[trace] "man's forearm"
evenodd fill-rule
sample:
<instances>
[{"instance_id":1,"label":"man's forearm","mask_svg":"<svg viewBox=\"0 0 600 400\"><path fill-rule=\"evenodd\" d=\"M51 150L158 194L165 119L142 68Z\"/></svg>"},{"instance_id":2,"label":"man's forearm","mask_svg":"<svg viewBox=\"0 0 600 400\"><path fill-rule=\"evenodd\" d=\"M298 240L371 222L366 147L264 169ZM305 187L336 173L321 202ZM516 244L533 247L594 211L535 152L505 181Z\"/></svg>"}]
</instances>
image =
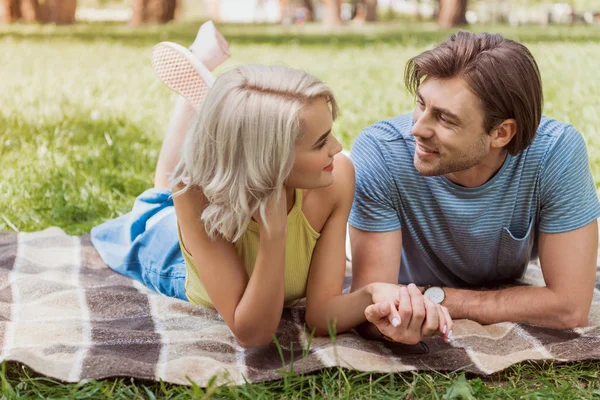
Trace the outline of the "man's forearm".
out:
<instances>
[{"instance_id":1,"label":"man's forearm","mask_svg":"<svg viewBox=\"0 0 600 400\"><path fill-rule=\"evenodd\" d=\"M575 305L568 297L561 296L547 287L528 287L521 286L497 290L479 291L449 288L444 288L446 296L442 304L448 308L453 319L468 319L476 321L482 324L492 324L506 321L527 323L551 328L562 329L572 328L586 325L590 306Z\"/></svg>"}]
</instances>

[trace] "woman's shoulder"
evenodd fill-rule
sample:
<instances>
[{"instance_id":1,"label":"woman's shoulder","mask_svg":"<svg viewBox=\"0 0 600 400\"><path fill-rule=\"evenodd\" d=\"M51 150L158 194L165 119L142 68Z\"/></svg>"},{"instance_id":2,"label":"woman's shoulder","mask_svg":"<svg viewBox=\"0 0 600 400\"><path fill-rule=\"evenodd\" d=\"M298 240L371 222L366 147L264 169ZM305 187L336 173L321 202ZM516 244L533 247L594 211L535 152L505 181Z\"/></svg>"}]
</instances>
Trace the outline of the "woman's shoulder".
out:
<instances>
[{"instance_id":1,"label":"woman's shoulder","mask_svg":"<svg viewBox=\"0 0 600 400\"><path fill-rule=\"evenodd\" d=\"M342 199L347 198L348 194L352 199L354 195L355 177L355 171L354 166L349 157L342 153L340 153L334 157L334 182L329 188Z\"/></svg>"},{"instance_id":2,"label":"woman's shoulder","mask_svg":"<svg viewBox=\"0 0 600 400\"><path fill-rule=\"evenodd\" d=\"M182 183L173 186L173 199L178 221L182 222L183 221L199 221L202 214L207 205L207 201L200 187L193 186L187 187Z\"/></svg>"},{"instance_id":3,"label":"woman's shoulder","mask_svg":"<svg viewBox=\"0 0 600 400\"><path fill-rule=\"evenodd\" d=\"M327 209L331 212L338 207L349 207L352 203L354 195L355 179L355 172L354 167L351 161L345 154L340 153L334 157L334 179L332 184L326 187L308 190L306 196L312 197L313 201L317 201L320 206L328 205Z\"/></svg>"}]
</instances>

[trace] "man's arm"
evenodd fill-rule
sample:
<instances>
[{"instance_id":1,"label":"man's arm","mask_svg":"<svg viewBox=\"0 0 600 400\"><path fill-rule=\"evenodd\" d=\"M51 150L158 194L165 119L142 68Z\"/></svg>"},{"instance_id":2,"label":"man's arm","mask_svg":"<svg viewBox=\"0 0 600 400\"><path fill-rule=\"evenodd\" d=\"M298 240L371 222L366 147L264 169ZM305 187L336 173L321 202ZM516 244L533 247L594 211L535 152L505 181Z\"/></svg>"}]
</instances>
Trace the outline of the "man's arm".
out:
<instances>
[{"instance_id":1,"label":"man's arm","mask_svg":"<svg viewBox=\"0 0 600 400\"><path fill-rule=\"evenodd\" d=\"M586 325L594 287L598 242L597 219L600 215L600 210L595 185L591 174L584 138L573 127L567 127L550 151L540 169L540 203L538 252L546 287L519 287L503 290L483 292L473 292L447 289L447 306L454 318L469 318L485 324L507 321L524 322L552 328L570 328Z\"/></svg>"},{"instance_id":2,"label":"man's arm","mask_svg":"<svg viewBox=\"0 0 600 400\"><path fill-rule=\"evenodd\" d=\"M397 284L401 261L402 238L400 230L385 232L370 232L350 227L350 234L352 249L352 266L353 272L352 293L369 284L379 282ZM400 289L400 302L396 305L401 321L397 328L400 333L400 339L395 335L389 335L392 339L405 343L416 343L431 336L437 332L444 335L444 340L449 340L452 328L452 321L447 309L427 300L415 285L409 285ZM358 326L357 330L363 336L371 338L382 338L381 334L377 327L369 322L365 322ZM388 314L380 309L376 310L373 305L366 310L365 314L381 313L381 319L385 319ZM375 323L376 317L372 315L366 318Z\"/></svg>"},{"instance_id":3,"label":"man's arm","mask_svg":"<svg viewBox=\"0 0 600 400\"><path fill-rule=\"evenodd\" d=\"M598 231L597 220L583 227L565 233L540 233L538 248L540 263L547 287L518 287L489 291L479 291L445 288L446 296L443 305L448 308L453 319L470 319L483 324L491 324L505 321L522 322L557 329L568 329L587 325L587 320L592 298L596 275L596 268L598 245Z\"/></svg>"},{"instance_id":4,"label":"man's arm","mask_svg":"<svg viewBox=\"0 0 600 400\"><path fill-rule=\"evenodd\" d=\"M401 259L402 238L400 230L388 232L367 232L350 226L349 230L352 253L352 282L351 291L354 292L371 283L378 282L393 283L397 285ZM362 336L373 338L380 338L381 336L376 327L372 324L366 322L358 326L357 329Z\"/></svg>"},{"instance_id":5,"label":"man's arm","mask_svg":"<svg viewBox=\"0 0 600 400\"><path fill-rule=\"evenodd\" d=\"M402 242L400 218L398 213L400 202L395 181L389 169L389 163L384 155L385 141L380 139L378 133L381 127L376 124L362 132L355 141L352 150L351 157L356 169L356 191L349 219L353 266L352 292L368 284L378 282L397 284L401 258ZM433 328L437 314L440 331L446 331L444 320L448 320L448 328L452 323L447 309L427 301L417 287L413 285L399 290L400 296L397 306L399 317L399 325L392 325L401 333L402 341L406 343L418 341L428 337L435 333ZM367 336L378 337L379 333L373 325L363 324L358 332ZM375 309L371 306L365 312L367 319L382 328L376 321L380 320L380 314L371 312ZM397 339L399 335L392 335L393 340ZM389 130L389 125L385 124L385 131ZM378 308L379 312L383 312L383 308Z\"/></svg>"},{"instance_id":6,"label":"man's arm","mask_svg":"<svg viewBox=\"0 0 600 400\"><path fill-rule=\"evenodd\" d=\"M397 230L389 232L370 232L361 230L350 226L349 230L352 249L352 292L372 282L398 283L398 277L400 269L402 242L401 230Z\"/></svg>"}]
</instances>

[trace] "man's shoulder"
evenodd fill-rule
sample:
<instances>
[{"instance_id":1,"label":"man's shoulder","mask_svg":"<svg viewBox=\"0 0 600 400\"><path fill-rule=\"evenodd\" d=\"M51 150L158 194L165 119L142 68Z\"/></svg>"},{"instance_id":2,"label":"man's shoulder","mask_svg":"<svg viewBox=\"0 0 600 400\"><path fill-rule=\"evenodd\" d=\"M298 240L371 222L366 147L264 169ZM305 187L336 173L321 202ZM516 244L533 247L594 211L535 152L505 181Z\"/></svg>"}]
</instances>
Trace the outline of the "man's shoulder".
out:
<instances>
[{"instance_id":1,"label":"man's shoulder","mask_svg":"<svg viewBox=\"0 0 600 400\"><path fill-rule=\"evenodd\" d=\"M363 130L353 143L350 156L356 167L369 168L376 165L380 168L392 170L408 162L412 163L411 148L414 148L414 138L411 132L413 122L411 114L405 114L399 116L377 122Z\"/></svg>"},{"instance_id":2,"label":"man's shoulder","mask_svg":"<svg viewBox=\"0 0 600 400\"><path fill-rule=\"evenodd\" d=\"M572 142L571 138L583 138L581 134L569 123L546 117L542 117L535 137L530 147L534 150L538 150L548 154L557 146L568 146Z\"/></svg>"},{"instance_id":3,"label":"man's shoulder","mask_svg":"<svg viewBox=\"0 0 600 400\"><path fill-rule=\"evenodd\" d=\"M412 140L413 138L411 131L413 123L412 114L403 114L398 116L376 122L363 130L360 135L363 136L369 136L374 140L378 142L390 142L406 140Z\"/></svg>"},{"instance_id":4,"label":"man's shoulder","mask_svg":"<svg viewBox=\"0 0 600 400\"><path fill-rule=\"evenodd\" d=\"M546 170L549 163L558 163L562 162L573 157L580 157L586 153L586 149L585 140L582 134L574 128L571 124L547 117L543 117L538 128L536 135L531 145L516 156L528 170L536 169L539 173Z\"/></svg>"}]
</instances>

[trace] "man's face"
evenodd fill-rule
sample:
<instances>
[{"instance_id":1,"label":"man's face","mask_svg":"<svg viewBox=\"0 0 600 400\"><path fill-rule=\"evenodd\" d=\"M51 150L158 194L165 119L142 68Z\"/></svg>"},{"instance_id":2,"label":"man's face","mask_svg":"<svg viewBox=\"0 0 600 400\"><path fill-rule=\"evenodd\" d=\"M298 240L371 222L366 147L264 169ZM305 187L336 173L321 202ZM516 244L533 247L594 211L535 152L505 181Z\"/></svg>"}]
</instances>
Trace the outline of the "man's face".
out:
<instances>
[{"instance_id":1,"label":"man's face","mask_svg":"<svg viewBox=\"0 0 600 400\"><path fill-rule=\"evenodd\" d=\"M445 80L433 79L427 79L422 83L417 91L417 104L413 115L414 123L412 130L416 143L414 162L415 167L422 175L429 176L442 175L470 169L480 163L489 154L491 137L484 129L483 120L483 113L478 99L467 87L466 83L461 78L454 78Z\"/></svg>"}]
</instances>

